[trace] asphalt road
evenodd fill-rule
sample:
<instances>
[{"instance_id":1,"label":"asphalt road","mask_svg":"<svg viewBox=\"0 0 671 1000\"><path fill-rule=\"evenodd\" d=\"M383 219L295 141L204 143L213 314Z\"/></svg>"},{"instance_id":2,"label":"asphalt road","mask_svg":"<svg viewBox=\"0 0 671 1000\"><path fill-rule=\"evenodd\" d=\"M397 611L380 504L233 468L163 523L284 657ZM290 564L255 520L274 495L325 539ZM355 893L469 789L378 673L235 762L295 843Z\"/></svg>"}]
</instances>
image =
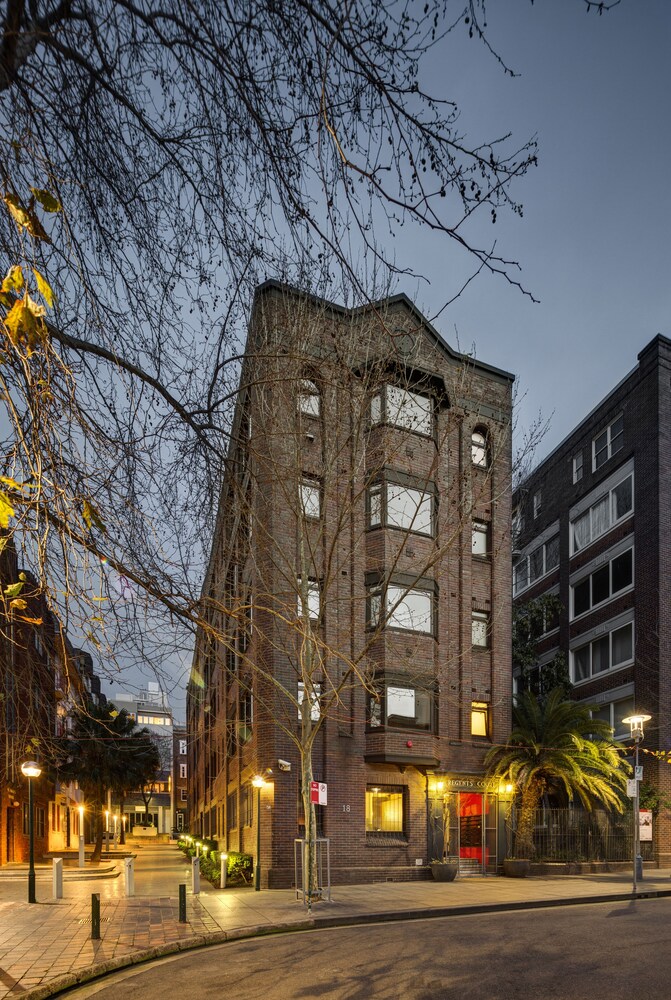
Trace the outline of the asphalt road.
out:
<instances>
[{"instance_id":1,"label":"asphalt road","mask_svg":"<svg viewBox=\"0 0 671 1000\"><path fill-rule=\"evenodd\" d=\"M631 1000L636 997L671 998L671 898L476 915L293 933L224 944L137 967L66 994L70 1000L96 996L97 1000L116 1000L123 995L141 996L143 1000L225 998L232 1000L398 1000Z\"/></svg>"}]
</instances>

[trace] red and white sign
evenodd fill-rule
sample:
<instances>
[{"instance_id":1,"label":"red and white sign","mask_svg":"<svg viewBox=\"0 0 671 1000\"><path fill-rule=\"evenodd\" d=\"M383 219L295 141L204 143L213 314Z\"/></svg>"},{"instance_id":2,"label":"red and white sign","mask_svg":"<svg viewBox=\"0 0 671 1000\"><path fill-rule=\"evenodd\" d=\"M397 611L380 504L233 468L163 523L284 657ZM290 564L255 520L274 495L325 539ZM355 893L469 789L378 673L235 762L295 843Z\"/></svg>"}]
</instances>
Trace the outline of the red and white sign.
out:
<instances>
[{"instance_id":1,"label":"red and white sign","mask_svg":"<svg viewBox=\"0 0 671 1000\"><path fill-rule=\"evenodd\" d=\"M310 803L317 805L327 805L327 784L322 782L312 781L310 788Z\"/></svg>"}]
</instances>

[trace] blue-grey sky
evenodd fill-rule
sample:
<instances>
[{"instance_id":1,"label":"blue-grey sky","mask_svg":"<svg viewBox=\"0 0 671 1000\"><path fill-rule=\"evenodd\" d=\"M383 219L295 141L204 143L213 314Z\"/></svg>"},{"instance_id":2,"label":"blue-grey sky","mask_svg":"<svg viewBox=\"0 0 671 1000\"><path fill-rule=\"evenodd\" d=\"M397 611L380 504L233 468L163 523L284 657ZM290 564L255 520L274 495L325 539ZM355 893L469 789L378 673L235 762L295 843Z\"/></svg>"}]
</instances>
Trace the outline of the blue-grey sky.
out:
<instances>
[{"instance_id":1,"label":"blue-grey sky","mask_svg":"<svg viewBox=\"0 0 671 1000\"><path fill-rule=\"evenodd\" d=\"M516 373L524 397L518 417L526 425L539 410L553 421L537 455L547 454L636 363L636 354L657 333L671 335L670 229L671 225L671 2L667 0L625 0L600 17L578 0L499 0L488 8L489 39L518 77L506 77L475 40L454 37L424 75L424 84L438 94L455 99L462 109L462 126L473 140L512 131L520 143L535 134L539 143L539 164L514 188L525 209L521 219L502 212L493 227L484 216L479 231L483 247L498 237L497 250L521 264L521 280L540 302L535 304L498 278L480 275L453 305L436 319L436 327L450 343L468 351L474 344L478 358ZM431 317L468 275L466 259L436 238L425 235L412 246L412 264L429 278L430 285L405 281L401 286ZM399 264L404 253L398 240Z\"/></svg>"}]
</instances>

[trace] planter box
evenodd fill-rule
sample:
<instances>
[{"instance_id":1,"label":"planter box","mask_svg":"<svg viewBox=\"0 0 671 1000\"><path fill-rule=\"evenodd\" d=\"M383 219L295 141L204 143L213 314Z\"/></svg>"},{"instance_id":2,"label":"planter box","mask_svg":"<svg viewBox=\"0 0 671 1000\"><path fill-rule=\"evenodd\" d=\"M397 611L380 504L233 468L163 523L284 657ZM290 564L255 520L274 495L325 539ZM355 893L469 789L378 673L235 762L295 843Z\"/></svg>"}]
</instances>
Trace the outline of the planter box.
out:
<instances>
[{"instance_id":1,"label":"planter box","mask_svg":"<svg viewBox=\"0 0 671 1000\"><path fill-rule=\"evenodd\" d=\"M442 862L432 862L430 865L434 881L450 882L454 880L458 873L458 859Z\"/></svg>"},{"instance_id":2,"label":"planter box","mask_svg":"<svg viewBox=\"0 0 671 1000\"><path fill-rule=\"evenodd\" d=\"M530 861L527 859L504 859L503 864L503 874L508 877L523 878L529 873L530 867Z\"/></svg>"}]
</instances>

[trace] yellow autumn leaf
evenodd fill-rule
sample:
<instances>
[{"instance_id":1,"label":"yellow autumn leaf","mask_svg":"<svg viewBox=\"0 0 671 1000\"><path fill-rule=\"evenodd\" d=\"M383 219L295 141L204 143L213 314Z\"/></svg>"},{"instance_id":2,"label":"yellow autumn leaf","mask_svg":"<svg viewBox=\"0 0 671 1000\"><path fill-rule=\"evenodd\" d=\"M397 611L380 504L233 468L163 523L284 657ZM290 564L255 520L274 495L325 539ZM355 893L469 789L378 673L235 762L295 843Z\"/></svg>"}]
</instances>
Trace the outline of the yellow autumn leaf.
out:
<instances>
[{"instance_id":1,"label":"yellow autumn leaf","mask_svg":"<svg viewBox=\"0 0 671 1000\"><path fill-rule=\"evenodd\" d=\"M43 618L35 618L30 616L20 615L20 620L25 623L38 626L43 624Z\"/></svg>"},{"instance_id":2,"label":"yellow autumn leaf","mask_svg":"<svg viewBox=\"0 0 671 1000\"><path fill-rule=\"evenodd\" d=\"M20 291L24 284L24 277L22 268L18 265L13 265L8 271L0 287L1 293L7 293L13 291Z\"/></svg>"},{"instance_id":3,"label":"yellow autumn leaf","mask_svg":"<svg viewBox=\"0 0 671 1000\"><path fill-rule=\"evenodd\" d=\"M18 597L22 590L24 586L24 582L21 581L16 583L10 584L5 588L3 592L5 596L11 599Z\"/></svg>"},{"instance_id":4,"label":"yellow autumn leaf","mask_svg":"<svg viewBox=\"0 0 671 1000\"><path fill-rule=\"evenodd\" d=\"M9 607L12 612L14 610L18 611L22 611L26 610L28 606L26 600L21 598L15 598L10 601Z\"/></svg>"},{"instance_id":5,"label":"yellow autumn leaf","mask_svg":"<svg viewBox=\"0 0 671 1000\"><path fill-rule=\"evenodd\" d=\"M46 309L34 301L26 291L22 299L18 300L6 316L4 321L9 333L10 341L17 347L24 342L30 350L46 337L47 331L43 318Z\"/></svg>"},{"instance_id":6,"label":"yellow autumn leaf","mask_svg":"<svg viewBox=\"0 0 671 1000\"><path fill-rule=\"evenodd\" d=\"M44 277L33 267L33 273L35 277L39 293L45 301L49 308L53 308L55 295L51 287Z\"/></svg>"},{"instance_id":7,"label":"yellow autumn leaf","mask_svg":"<svg viewBox=\"0 0 671 1000\"><path fill-rule=\"evenodd\" d=\"M106 530L104 523L100 517L94 505L88 500L83 501L82 515L87 527L91 530L94 526L104 533Z\"/></svg>"},{"instance_id":8,"label":"yellow autumn leaf","mask_svg":"<svg viewBox=\"0 0 671 1000\"><path fill-rule=\"evenodd\" d=\"M7 529L9 525L9 519L15 515L15 511L10 502L8 497L4 492L0 491L0 527Z\"/></svg>"},{"instance_id":9,"label":"yellow autumn leaf","mask_svg":"<svg viewBox=\"0 0 671 1000\"><path fill-rule=\"evenodd\" d=\"M59 200L47 190L34 188L31 187L31 191L34 197L40 204L44 210L51 213L55 213L62 210L62 206Z\"/></svg>"},{"instance_id":10,"label":"yellow autumn leaf","mask_svg":"<svg viewBox=\"0 0 671 1000\"><path fill-rule=\"evenodd\" d=\"M38 218L32 210L26 207L18 196L8 191L3 197L5 203L19 230L24 229L34 238L43 240L44 242L51 243L51 241Z\"/></svg>"},{"instance_id":11,"label":"yellow autumn leaf","mask_svg":"<svg viewBox=\"0 0 671 1000\"><path fill-rule=\"evenodd\" d=\"M17 481L10 477L0 476L0 482L13 489L20 490L23 488Z\"/></svg>"}]
</instances>

